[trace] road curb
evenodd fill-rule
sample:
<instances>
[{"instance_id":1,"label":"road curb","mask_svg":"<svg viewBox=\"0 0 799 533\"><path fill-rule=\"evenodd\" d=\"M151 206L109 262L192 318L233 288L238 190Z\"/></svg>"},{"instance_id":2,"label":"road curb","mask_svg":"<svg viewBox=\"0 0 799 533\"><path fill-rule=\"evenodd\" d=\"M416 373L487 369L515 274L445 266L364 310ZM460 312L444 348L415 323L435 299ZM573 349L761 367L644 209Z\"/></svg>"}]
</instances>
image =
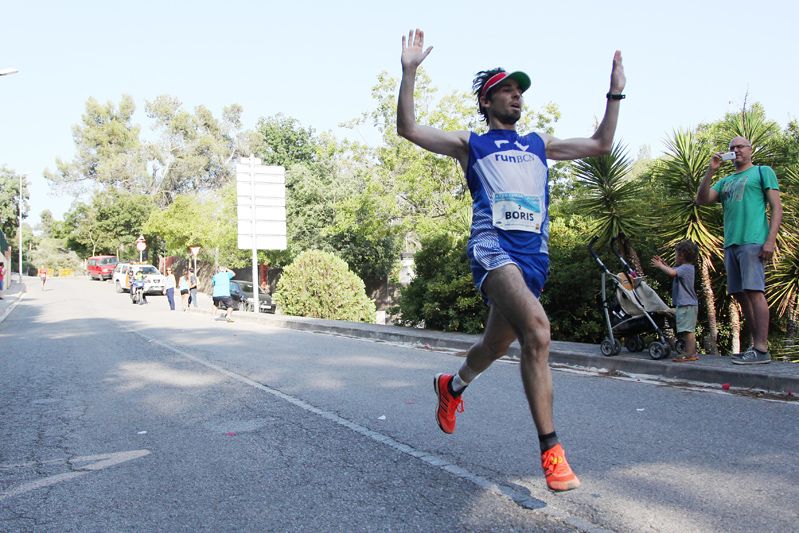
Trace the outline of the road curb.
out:
<instances>
[{"instance_id":1,"label":"road curb","mask_svg":"<svg viewBox=\"0 0 799 533\"><path fill-rule=\"evenodd\" d=\"M22 282L20 290L9 294L11 290L5 291L5 295L2 303L5 305L0 305L0 323L2 323L10 314L20 302L26 292L26 286Z\"/></svg>"}]
</instances>

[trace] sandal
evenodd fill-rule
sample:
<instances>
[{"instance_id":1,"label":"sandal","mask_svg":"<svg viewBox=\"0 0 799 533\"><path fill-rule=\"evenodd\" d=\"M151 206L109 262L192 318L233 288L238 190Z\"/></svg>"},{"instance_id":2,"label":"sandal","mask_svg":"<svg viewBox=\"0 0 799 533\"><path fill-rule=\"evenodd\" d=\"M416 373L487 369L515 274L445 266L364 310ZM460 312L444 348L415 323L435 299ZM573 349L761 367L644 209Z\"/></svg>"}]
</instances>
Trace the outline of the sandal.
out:
<instances>
[{"instance_id":1,"label":"sandal","mask_svg":"<svg viewBox=\"0 0 799 533\"><path fill-rule=\"evenodd\" d=\"M677 357L671 360L674 362L685 362L698 361L699 357L696 355L682 355L684 356Z\"/></svg>"}]
</instances>

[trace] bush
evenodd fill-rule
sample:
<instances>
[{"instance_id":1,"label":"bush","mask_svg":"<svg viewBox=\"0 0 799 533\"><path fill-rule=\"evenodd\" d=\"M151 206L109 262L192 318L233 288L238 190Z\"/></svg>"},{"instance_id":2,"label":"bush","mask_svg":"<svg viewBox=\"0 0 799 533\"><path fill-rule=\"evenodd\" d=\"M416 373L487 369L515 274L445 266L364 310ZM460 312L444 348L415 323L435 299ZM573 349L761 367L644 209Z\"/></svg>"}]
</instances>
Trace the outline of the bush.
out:
<instances>
[{"instance_id":1,"label":"bush","mask_svg":"<svg viewBox=\"0 0 799 533\"><path fill-rule=\"evenodd\" d=\"M366 295L363 281L349 269L345 261L330 253L311 249L300 254L293 263L285 268L277 284L274 300L283 312L291 315L327 319L369 322L373 322L375 318L375 305Z\"/></svg>"},{"instance_id":2,"label":"bush","mask_svg":"<svg viewBox=\"0 0 799 533\"><path fill-rule=\"evenodd\" d=\"M424 324L425 327L442 331L455 331L469 333L478 333L483 330L487 313L487 308L474 286L466 253L466 235L458 238L445 234L423 240L421 250L415 254L415 264L416 276L410 284L401 290L399 308L400 318L398 323L408 326L418 326Z\"/></svg>"}]
</instances>

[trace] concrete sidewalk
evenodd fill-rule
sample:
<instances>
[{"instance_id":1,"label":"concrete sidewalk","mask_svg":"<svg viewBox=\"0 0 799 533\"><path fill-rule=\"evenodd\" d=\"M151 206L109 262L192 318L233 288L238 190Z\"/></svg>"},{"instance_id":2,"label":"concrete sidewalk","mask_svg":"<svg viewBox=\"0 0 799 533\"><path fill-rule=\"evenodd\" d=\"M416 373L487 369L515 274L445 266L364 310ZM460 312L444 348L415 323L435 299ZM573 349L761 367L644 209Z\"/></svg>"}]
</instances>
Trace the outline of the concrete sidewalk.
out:
<instances>
[{"instance_id":1,"label":"concrete sidewalk","mask_svg":"<svg viewBox=\"0 0 799 533\"><path fill-rule=\"evenodd\" d=\"M607 357L602 355L598 345L557 341L552 341L550 361L553 365L569 367L613 374L652 378L666 381L722 387L727 385L736 390L762 391L786 399L799 399L799 364L774 361L768 364L752 365L733 365L728 356L701 356L699 361L678 363L669 358L661 360L652 360L646 352L632 353L623 348L619 356ZM309 331L315 331L412 345L429 349L443 349L464 352L475 342L478 336L458 333L447 333L421 329L316 319L279 315L236 312L233 319L262 322L269 326ZM519 347L514 343L506 357L510 359L519 359ZM209 307L201 305L201 311L210 312Z\"/></svg>"},{"instance_id":2,"label":"concrete sidewalk","mask_svg":"<svg viewBox=\"0 0 799 533\"><path fill-rule=\"evenodd\" d=\"M13 282L9 283L11 281L12 275L6 274L4 282L4 290L0 292L0 316L0 322L1 324L12 311L24 294L26 290L25 284L17 281L18 277L15 273L13 276Z\"/></svg>"}]
</instances>

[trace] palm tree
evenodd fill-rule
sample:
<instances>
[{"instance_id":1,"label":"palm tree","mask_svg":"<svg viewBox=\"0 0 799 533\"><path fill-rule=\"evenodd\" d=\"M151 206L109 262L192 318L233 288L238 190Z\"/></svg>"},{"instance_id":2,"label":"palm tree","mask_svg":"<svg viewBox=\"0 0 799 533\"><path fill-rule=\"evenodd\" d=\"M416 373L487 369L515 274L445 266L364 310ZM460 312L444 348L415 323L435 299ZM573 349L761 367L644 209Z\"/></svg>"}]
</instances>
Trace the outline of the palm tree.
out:
<instances>
[{"instance_id":1,"label":"palm tree","mask_svg":"<svg viewBox=\"0 0 799 533\"><path fill-rule=\"evenodd\" d=\"M778 246L773 269L768 271L767 295L771 307L776 310L778 316L787 318L788 328L786 344L793 345L796 335L796 321L799 304L799 220L797 214L799 207L799 170L792 168L787 170L780 180L781 194L783 206L783 223L777 238Z\"/></svg>"},{"instance_id":2,"label":"palm tree","mask_svg":"<svg viewBox=\"0 0 799 533\"><path fill-rule=\"evenodd\" d=\"M642 217L635 212L633 202L639 196L642 186L641 181L630 179L628 175L632 166L625 147L619 143L614 143L611 152L605 155L584 158L574 162L575 178L587 192L585 199L581 205L585 213L595 219L594 234L599 237L598 246L606 244L613 238L617 239L625 256L629 257L638 272L643 273L641 262L631 243L630 237L634 236L640 232L642 227Z\"/></svg>"},{"instance_id":3,"label":"palm tree","mask_svg":"<svg viewBox=\"0 0 799 533\"><path fill-rule=\"evenodd\" d=\"M716 270L712 262L719 259L722 245L720 212L712 207L696 205L695 198L713 151L709 145L698 140L693 133L686 131L675 131L670 139L666 140L667 155L655 169L655 176L665 192L661 219L657 227L658 234L667 244L670 250L680 240L689 239L696 243L699 249L699 259L700 280L707 311L709 332L705 346L707 352L718 354L717 340L718 330L716 310L716 300L712 287L711 272Z\"/></svg>"},{"instance_id":4,"label":"palm tree","mask_svg":"<svg viewBox=\"0 0 799 533\"><path fill-rule=\"evenodd\" d=\"M775 142L778 138L780 133L779 125L775 122L766 118L765 111L761 105L757 104L748 107L745 101L740 112L728 114L721 124L719 143L725 145L734 137L740 136L749 140L753 148L753 161L774 161L776 157L776 146Z\"/></svg>"}]
</instances>

